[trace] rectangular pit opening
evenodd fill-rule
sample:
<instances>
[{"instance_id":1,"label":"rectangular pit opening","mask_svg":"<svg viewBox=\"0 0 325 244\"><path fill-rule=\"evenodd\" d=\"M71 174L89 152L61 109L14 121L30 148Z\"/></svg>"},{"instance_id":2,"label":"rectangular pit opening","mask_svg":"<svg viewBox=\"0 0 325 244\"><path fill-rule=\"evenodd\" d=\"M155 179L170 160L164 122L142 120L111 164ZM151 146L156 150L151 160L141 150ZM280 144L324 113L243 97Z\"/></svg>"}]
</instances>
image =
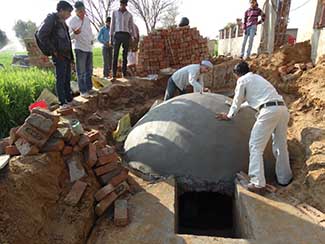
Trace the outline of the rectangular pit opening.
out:
<instances>
[{"instance_id":1,"label":"rectangular pit opening","mask_svg":"<svg viewBox=\"0 0 325 244\"><path fill-rule=\"evenodd\" d=\"M227 238L241 238L237 232L234 209L234 201L233 197L215 192L198 192L190 191L177 194L175 209L176 209L175 215L176 221L176 230L177 234L181 234L205 236L211 236Z\"/></svg>"}]
</instances>

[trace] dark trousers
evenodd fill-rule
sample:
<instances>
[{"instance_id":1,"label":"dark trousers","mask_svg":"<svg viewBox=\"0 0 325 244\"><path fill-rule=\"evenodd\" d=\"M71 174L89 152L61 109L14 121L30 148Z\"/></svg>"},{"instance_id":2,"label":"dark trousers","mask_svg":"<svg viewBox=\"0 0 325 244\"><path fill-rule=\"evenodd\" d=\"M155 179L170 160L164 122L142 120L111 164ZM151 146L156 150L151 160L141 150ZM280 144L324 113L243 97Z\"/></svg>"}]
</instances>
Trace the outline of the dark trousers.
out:
<instances>
[{"instance_id":1,"label":"dark trousers","mask_svg":"<svg viewBox=\"0 0 325 244\"><path fill-rule=\"evenodd\" d=\"M103 46L102 50L103 62L104 69L103 72L104 77L108 77L111 69L112 67L112 52L113 48L111 46L109 47Z\"/></svg>"},{"instance_id":2,"label":"dark trousers","mask_svg":"<svg viewBox=\"0 0 325 244\"><path fill-rule=\"evenodd\" d=\"M129 47L130 38L130 34L126 32L116 32L114 36L114 44L113 67L113 77L116 77L117 72L117 68L119 52L119 51L122 44L123 50L123 56L122 71L123 75L126 75L127 69L127 58Z\"/></svg>"},{"instance_id":3,"label":"dark trousers","mask_svg":"<svg viewBox=\"0 0 325 244\"><path fill-rule=\"evenodd\" d=\"M75 50L76 58L77 76L79 89L81 93L85 93L92 89L93 85L92 84L93 62L93 59L92 52L85 52L81 50L77 49Z\"/></svg>"},{"instance_id":4,"label":"dark trousers","mask_svg":"<svg viewBox=\"0 0 325 244\"><path fill-rule=\"evenodd\" d=\"M71 78L71 62L69 59L62 57L56 58L58 57L53 57L53 61L55 66L56 86L56 92L61 106L62 105L68 103L66 102L70 102L74 99L73 98L72 92L70 84Z\"/></svg>"},{"instance_id":5,"label":"dark trousers","mask_svg":"<svg viewBox=\"0 0 325 244\"><path fill-rule=\"evenodd\" d=\"M171 76L168 80L167 85L166 91L165 94L164 101L166 101L174 97L175 96L175 92L178 90L180 94L181 95L186 94L186 91L184 90L179 89L174 82Z\"/></svg>"}]
</instances>

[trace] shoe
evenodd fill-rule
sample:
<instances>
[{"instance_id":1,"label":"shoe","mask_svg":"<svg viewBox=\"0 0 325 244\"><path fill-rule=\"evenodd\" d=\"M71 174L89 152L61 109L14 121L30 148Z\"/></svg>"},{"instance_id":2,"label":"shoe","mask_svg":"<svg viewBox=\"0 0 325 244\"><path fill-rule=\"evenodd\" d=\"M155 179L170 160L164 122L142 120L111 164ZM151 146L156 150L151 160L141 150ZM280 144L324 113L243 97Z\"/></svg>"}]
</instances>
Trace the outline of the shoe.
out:
<instances>
[{"instance_id":1,"label":"shoe","mask_svg":"<svg viewBox=\"0 0 325 244\"><path fill-rule=\"evenodd\" d=\"M84 92L86 93L80 93L80 96L84 98L89 98L90 96L88 92Z\"/></svg>"},{"instance_id":2,"label":"shoe","mask_svg":"<svg viewBox=\"0 0 325 244\"><path fill-rule=\"evenodd\" d=\"M291 178L287 184L282 184L276 179L277 186L278 185L284 187L288 186L289 185L293 182L293 178Z\"/></svg>"},{"instance_id":3,"label":"shoe","mask_svg":"<svg viewBox=\"0 0 325 244\"><path fill-rule=\"evenodd\" d=\"M248 190L257 194L261 194L262 195L266 192L266 188L265 187L261 187L254 185L256 184L250 183L247 185L247 188Z\"/></svg>"}]
</instances>

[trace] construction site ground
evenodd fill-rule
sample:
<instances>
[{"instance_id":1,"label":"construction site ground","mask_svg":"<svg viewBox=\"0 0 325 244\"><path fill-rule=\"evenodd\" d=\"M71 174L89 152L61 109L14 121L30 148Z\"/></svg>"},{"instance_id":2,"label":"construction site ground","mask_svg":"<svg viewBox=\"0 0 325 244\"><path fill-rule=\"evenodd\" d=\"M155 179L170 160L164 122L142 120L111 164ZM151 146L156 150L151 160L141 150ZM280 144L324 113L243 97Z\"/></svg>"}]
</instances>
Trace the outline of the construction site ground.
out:
<instances>
[{"instance_id":1,"label":"construction site ground","mask_svg":"<svg viewBox=\"0 0 325 244\"><path fill-rule=\"evenodd\" d=\"M64 243L68 244L85 243L218 243L305 243L312 244L325 243L324 219L318 221L298 209L301 204L307 204L324 213L325 209L325 101L325 63L321 59L314 68L310 66L310 47L308 43L283 48L271 55L263 54L253 57L249 62L254 71L262 75L273 83L284 97L291 114L288 133L288 144L291 164L294 175L293 183L286 187L278 187L278 192L261 197L238 186L234 196L239 218L236 222L241 229L242 239L236 239L175 234L175 182L173 178L163 181L150 184L131 174L127 180L131 188L130 193L122 196L129 200L130 224L123 228L113 226L110 212L97 219L94 212L94 195L100 186L91 170L86 167L87 175L84 180L88 183L88 188L77 206L68 206L63 201L71 187L68 177L67 167L59 153L42 154L35 156L13 157L7 167L0 172L0 197L1 201L0 220L0 243ZM111 137L111 133L116 128L118 120L126 113L130 113L133 125L146 113L157 99L162 99L168 76L162 76L155 81L133 78L129 80L122 80L101 90L98 94L88 99L76 98L80 105L75 108L76 114L84 128L97 129L107 136L108 143L115 145L123 157L123 143L116 144ZM220 57L215 62L213 81L206 84L213 92L232 93L236 82L231 74L232 65L239 61Z\"/></svg>"}]
</instances>

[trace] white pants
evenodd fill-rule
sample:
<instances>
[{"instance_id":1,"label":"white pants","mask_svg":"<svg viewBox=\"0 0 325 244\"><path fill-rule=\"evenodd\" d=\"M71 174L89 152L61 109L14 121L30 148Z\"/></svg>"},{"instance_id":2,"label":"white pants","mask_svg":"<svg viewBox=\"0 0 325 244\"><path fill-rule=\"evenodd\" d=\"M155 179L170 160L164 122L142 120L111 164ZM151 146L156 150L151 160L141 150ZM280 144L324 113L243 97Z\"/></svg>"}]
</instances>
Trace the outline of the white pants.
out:
<instances>
[{"instance_id":1,"label":"white pants","mask_svg":"<svg viewBox=\"0 0 325 244\"><path fill-rule=\"evenodd\" d=\"M271 136L273 141L272 146L274 156L276 160L276 164L275 169L278 182L282 184L286 184L292 179L292 172L290 167L289 158L287 147L287 130L289 118L289 113L286 106L269 106L271 107L262 108L259 113L256 121L251 132L249 144L250 157L249 168L249 175L251 178L251 183L263 188L266 184L264 170L263 153L268 142Z\"/></svg>"}]
</instances>

